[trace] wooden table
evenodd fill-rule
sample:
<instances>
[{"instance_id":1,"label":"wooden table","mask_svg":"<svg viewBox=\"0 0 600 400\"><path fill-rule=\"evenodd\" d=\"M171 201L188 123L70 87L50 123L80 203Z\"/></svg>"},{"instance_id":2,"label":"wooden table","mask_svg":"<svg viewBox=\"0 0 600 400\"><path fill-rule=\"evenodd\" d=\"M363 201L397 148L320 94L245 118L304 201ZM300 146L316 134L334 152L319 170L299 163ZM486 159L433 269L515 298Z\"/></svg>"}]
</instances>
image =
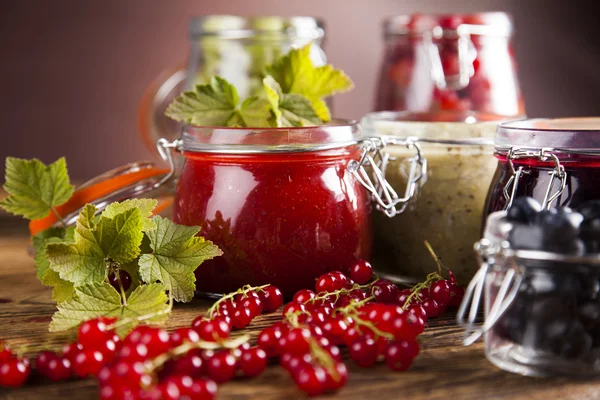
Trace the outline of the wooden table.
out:
<instances>
[{"instance_id":1,"label":"wooden table","mask_svg":"<svg viewBox=\"0 0 600 400\"><path fill-rule=\"evenodd\" d=\"M600 399L600 381L528 378L504 372L491 365L484 357L481 342L465 349L461 343L461 330L453 323L453 316L449 315L431 323L422 336L422 352L409 371L401 373L390 372L383 364L366 370L347 362L350 371L348 384L337 393L325 398L362 399L504 399ZM43 286L36 280L33 263L26 251L28 241L21 231L8 236L6 225L0 219L0 229L6 234L0 237L0 337L14 347L28 345L28 351L35 352L43 348L57 348L74 334L50 334L46 329L56 306L51 299L51 289ZM242 379L220 385L218 399L292 399L305 397L295 386L291 379L281 367L272 365L260 377L249 380ZM76 380L60 383L50 383L35 378L24 387L16 390L0 389L0 399L97 399L97 386L94 380ZM208 306L207 301L198 299L188 304L177 305L168 323L168 328L186 326ZM254 320L248 332L255 335L262 327L278 319L278 315L268 315Z\"/></svg>"}]
</instances>

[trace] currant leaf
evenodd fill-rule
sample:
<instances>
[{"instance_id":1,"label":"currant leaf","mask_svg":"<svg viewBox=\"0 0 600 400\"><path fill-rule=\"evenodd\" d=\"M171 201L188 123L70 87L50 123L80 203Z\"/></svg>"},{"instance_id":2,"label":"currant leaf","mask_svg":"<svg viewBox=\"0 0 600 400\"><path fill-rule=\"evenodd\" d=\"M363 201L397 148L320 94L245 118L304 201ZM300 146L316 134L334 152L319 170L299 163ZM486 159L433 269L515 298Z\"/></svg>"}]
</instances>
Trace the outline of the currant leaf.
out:
<instances>
[{"instance_id":1,"label":"currant leaf","mask_svg":"<svg viewBox=\"0 0 600 400\"><path fill-rule=\"evenodd\" d=\"M200 231L200 227L178 225L167 219L156 215L152 220L157 228L147 233L150 240L150 245L153 251L151 254L144 254L139 258L140 274L143 281L147 283L159 281L165 284L174 300L186 302L193 298L195 287L195 277L194 272L203 261L222 255L221 250L211 242L195 235Z\"/></svg>"},{"instance_id":2,"label":"currant leaf","mask_svg":"<svg viewBox=\"0 0 600 400\"><path fill-rule=\"evenodd\" d=\"M104 283L91 284L75 287L75 293L72 299L58 304L58 310L53 317L49 329L52 332L62 331L74 328L84 321L101 316L116 317L123 319L130 319L131 323L126 325L127 330L132 327L138 322L141 316L145 322L160 322L167 318L170 308L164 285L155 283L141 286L135 289L127 299L125 303L116 289L109 284Z\"/></svg>"},{"instance_id":3,"label":"currant leaf","mask_svg":"<svg viewBox=\"0 0 600 400\"><path fill-rule=\"evenodd\" d=\"M314 109L310 100L303 96L298 94L284 94L278 82L272 76L266 76L263 81L265 88L267 98L271 105L277 126L302 126L317 125L322 122Z\"/></svg>"},{"instance_id":4,"label":"currant leaf","mask_svg":"<svg viewBox=\"0 0 600 400\"><path fill-rule=\"evenodd\" d=\"M67 172L66 161L62 158L47 166L37 159L27 160L10 157L6 157L6 170L4 190L10 195L0 202L0 206L9 212L32 220L44 218L50 213L51 208L65 203L72 195L74 188L70 183Z\"/></svg>"},{"instance_id":5,"label":"currant leaf","mask_svg":"<svg viewBox=\"0 0 600 400\"><path fill-rule=\"evenodd\" d=\"M152 212L159 202L154 199L129 199L121 202L115 202L108 205L102 213L102 216L108 218L114 218L116 215L137 207L140 211L143 218L144 227L143 231L151 230L154 226L151 220Z\"/></svg>"}]
</instances>

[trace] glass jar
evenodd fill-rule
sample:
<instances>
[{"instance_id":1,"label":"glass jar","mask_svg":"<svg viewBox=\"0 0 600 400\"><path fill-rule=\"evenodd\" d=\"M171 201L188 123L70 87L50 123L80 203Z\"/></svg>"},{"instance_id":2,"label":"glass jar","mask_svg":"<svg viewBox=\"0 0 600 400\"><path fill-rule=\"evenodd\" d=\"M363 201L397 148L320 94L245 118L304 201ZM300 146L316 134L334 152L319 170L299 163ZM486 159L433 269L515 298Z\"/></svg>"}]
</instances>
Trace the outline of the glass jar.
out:
<instances>
[{"instance_id":1,"label":"glass jar","mask_svg":"<svg viewBox=\"0 0 600 400\"><path fill-rule=\"evenodd\" d=\"M358 259L369 259L371 252L372 239L370 198L347 166L361 157L361 134L355 122L339 121L329 125L299 128L242 128L184 127L181 140L174 144L186 158L176 191L173 219L180 224L201 226L202 235L223 249L223 256L204 262L197 272L197 289L202 292L220 293L233 291L244 285L275 284L289 298L299 289L314 287L315 279L323 273L333 270L349 271L350 266Z\"/></svg>"},{"instance_id":2,"label":"glass jar","mask_svg":"<svg viewBox=\"0 0 600 400\"><path fill-rule=\"evenodd\" d=\"M518 82L516 64L511 46L512 24L510 17L506 13L492 12L491 13L436 15L404 15L391 18L384 22L385 40L385 54L379 80L375 110L404 110L420 112L437 112L441 110L470 110L507 116L525 115L524 105Z\"/></svg>"},{"instance_id":3,"label":"glass jar","mask_svg":"<svg viewBox=\"0 0 600 400\"><path fill-rule=\"evenodd\" d=\"M222 76L237 87L241 99L254 94L261 88L264 68L293 47L300 47L311 42L311 59L316 66L327 64L325 54L321 48L324 32L322 21L311 17L274 17L268 16L246 17L227 15L208 15L194 18L190 22L189 31L190 51L186 71L180 67L163 72L145 91L138 110L138 126L144 142L154 150L156 141L161 137L172 141L179 137L181 128L178 123L166 117L164 113L167 107L177 95L199 83L205 83L214 75Z\"/></svg>"},{"instance_id":4,"label":"glass jar","mask_svg":"<svg viewBox=\"0 0 600 400\"><path fill-rule=\"evenodd\" d=\"M468 282L477 269L478 265L472 250L473 243L481 237L481 220L487 189L495 170L492 141L497 123L492 121L499 116L481 114L449 112L441 114L423 114L403 112L384 112L368 114L362 123L366 131L375 135L398 139L407 139L419 144L422 156L426 161L426 168L410 198L398 208L394 219L379 213L374 213L374 266L378 274L396 282L407 282L422 281L424 276L436 269L436 263L425 244L426 240L446 267L452 270L460 282ZM378 164L379 169L385 174L385 180L396 191L401 191L408 186L413 152L403 145L390 145L385 147L385 154Z\"/></svg>"},{"instance_id":5,"label":"glass jar","mask_svg":"<svg viewBox=\"0 0 600 400\"><path fill-rule=\"evenodd\" d=\"M561 118L557 119L534 119L513 121L500 124L495 139L495 155L498 160L496 171L487 196L484 217L495 211L508 209L515 197L528 196L533 197L546 207L555 206L563 206L576 207L584 201L600 198L598 183L600 179L600 118Z\"/></svg>"},{"instance_id":6,"label":"glass jar","mask_svg":"<svg viewBox=\"0 0 600 400\"><path fill-rule=\"evenodd\" d=\"M481 268L470 283L458 312L458 322L467 330L463 344L469 345L484 335L486 358L502 369L519 374L537 376L563 375L579 377L600 375L600 257L596 256L577 257L543 251L521 250L512 250L506 240L512 224L505 220L506 212L501 211L489 215L485 236L476 246L481 260ZM482 296L486 299L484 305L485 319L482 326L475 323Z\"/></svg>"}]
</instances>

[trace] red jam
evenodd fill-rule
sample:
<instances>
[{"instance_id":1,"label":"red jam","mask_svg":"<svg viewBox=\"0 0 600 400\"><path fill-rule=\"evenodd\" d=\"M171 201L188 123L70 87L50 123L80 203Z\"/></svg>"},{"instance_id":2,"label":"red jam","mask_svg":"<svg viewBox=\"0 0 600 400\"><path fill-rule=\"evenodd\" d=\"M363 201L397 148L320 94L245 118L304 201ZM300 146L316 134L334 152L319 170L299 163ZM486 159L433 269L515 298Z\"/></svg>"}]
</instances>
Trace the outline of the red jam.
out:
<instances>
[{"instance_id":1,"label":"red jam","mask_svg":"<svg viewBox=\"0 0 600 400\"><path fill-rule=\"evenodd\" d=\"M224 250L223 256L203 263L196 271L197 289L201 292L217 293L230 292L244 285L275 284L288 297L301 288L311 288L319 275L332 270L347 271L355 260L370 258L372 239L370 200L367 193L346 168L349 161L360 157L356 145L329 150L279 153L236 154L197 152L183 152L186 160L178 185L174 207L174 221L181 224L202 226L201 234Z\"/></svg>"},{"instance_id":2,"label":"red jam","mask_svg":"<svg viewBox=\"0 0 600 400\"><path fill-rule=\"evenodd\" d=\"M380 111L392 110L421 112L450 110L461 111L470 110L508 116L524 115L524 105L517 79L517 68L509 38L512 28L511 20L505 13L483 13L467 15L418 15L393 17L386 22L386 50L381 71L375 110ZM462 35L469 44L467 52L459 52L459 39ZM434 78L436 61L436 57L442 70L441 84ZM466 75L466 82L457 82L462 70ZM459 33L465 27L470 29L470 34ZM432 41L426 38L433 34Z\"/></svg>"}]
</instances>

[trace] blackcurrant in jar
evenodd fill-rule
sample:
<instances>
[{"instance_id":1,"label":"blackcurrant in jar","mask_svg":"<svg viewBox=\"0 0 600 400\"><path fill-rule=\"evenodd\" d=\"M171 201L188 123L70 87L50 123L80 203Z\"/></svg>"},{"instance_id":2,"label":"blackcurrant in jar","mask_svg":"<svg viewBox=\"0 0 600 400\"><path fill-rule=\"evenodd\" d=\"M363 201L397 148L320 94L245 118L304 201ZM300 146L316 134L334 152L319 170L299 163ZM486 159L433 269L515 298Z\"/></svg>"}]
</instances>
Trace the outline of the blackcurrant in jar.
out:
<instances>
[{"instance_id":1,"label":"blackcurrant in jar","mask_svg":"<svg viewBox=\"0 0 600 400\"><path fill-rule=\"evenodd\" d=\"M516 116L525 114L523 99L520 92L517 74L517 68L511 44L512 20L507 14L499 12L487 13L436 15L419 14L395 16L384 22L385 52L380 75L375 108L376 112L389 110L427 112L471 110L508 116Z\"/></svg>"}]
</instances>

